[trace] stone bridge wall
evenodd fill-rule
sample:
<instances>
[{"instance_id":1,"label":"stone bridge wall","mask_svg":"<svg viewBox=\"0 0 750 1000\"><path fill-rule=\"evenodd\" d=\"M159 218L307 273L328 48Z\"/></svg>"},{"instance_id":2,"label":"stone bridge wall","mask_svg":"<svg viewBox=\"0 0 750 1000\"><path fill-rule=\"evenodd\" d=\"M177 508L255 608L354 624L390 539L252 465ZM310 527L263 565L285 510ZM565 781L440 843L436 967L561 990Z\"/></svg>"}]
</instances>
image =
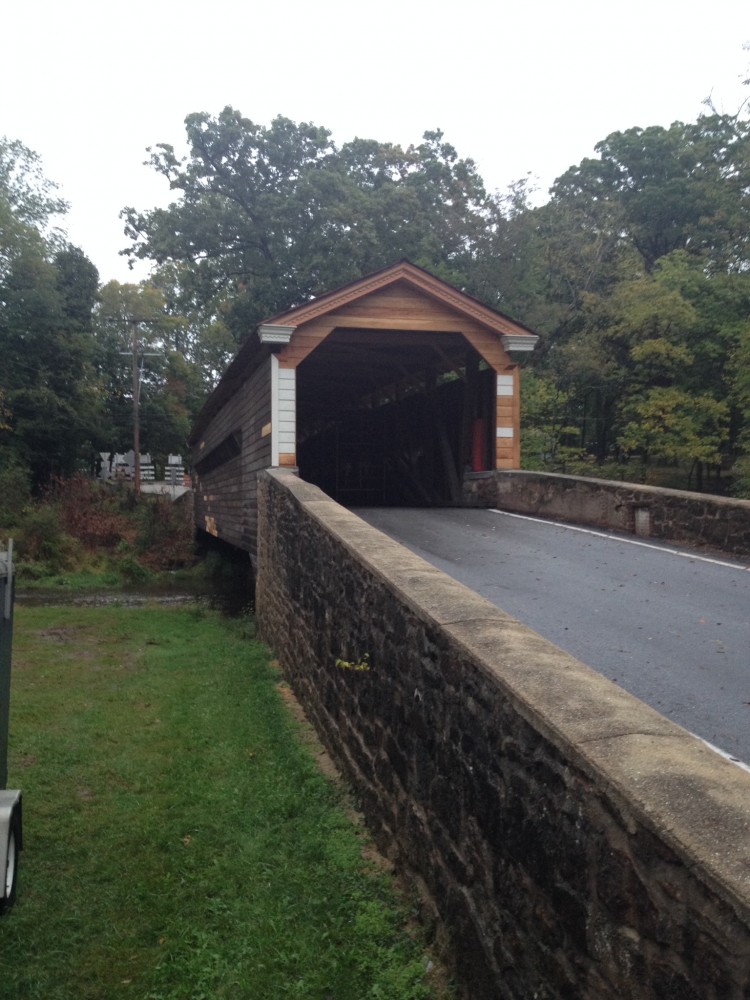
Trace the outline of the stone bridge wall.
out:
<instances>
[{"instance_id":1,"label":"stone bridge wall","mask_svg":"<svg viewBox=\"0 0 750 1000\"><path fill-rule=\"evenodd\" d=\"M750 774L721 758L694 737L365 523L289 472L276 470L260 475L257 622L322 738L355 787L380 848L421 885L466 996L476 1000L742 1000L750 998Z\"/></svg>"},{"instance_id":2,"label":"stone bridge wall","mask_svg":"<svg viewBox=\"0 0 750 1000\"><path fill-rule=\"evenodd\" d=\"M469 505L499 508L503 510L638 534L644 536L696 545L706 545L734 555L750 556L750 501L728 499L711 495L624 483L545 473L521 471L499 471L466 475L463 494Z\"/></svg>"}]
</instances>

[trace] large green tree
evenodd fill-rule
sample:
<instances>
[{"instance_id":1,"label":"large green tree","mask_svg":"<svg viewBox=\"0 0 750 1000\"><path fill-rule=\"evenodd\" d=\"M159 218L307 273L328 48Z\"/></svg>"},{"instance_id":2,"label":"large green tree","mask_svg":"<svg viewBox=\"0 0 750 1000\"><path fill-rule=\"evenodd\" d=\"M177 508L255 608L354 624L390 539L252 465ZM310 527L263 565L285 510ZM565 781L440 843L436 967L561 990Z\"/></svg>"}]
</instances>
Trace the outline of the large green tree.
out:
<instances>
[{"instance_id":1,"label":"large green tree","mask_svg":"<svg viewBox=\"0 0 750 1000\"><path fill-rule=\"evenodd\" d=\"M147 212L125 209L126 231L133 240L133 254L161 265L185 264L176 286L181 309L185 301L202 310L204 323L221 317L238 341L261 319L404 256L453 280L464 281L469 263L483 238L488 214L488 198L473 161L461 159L439 131L425 133L422 144L407 148L357 138L339 149L325 128L278 117L266 128L227 106L217 118L204 113L187 116L188 156L180 160L170 145L160 145L151 153L151 164L180 196L170 207Z\"/></svg>"},{"instance_id":2,"label":"large green tree","mask_svg":"<svg viewBox=\"0 0 750 1000\"><path fill-rule=\"evenodd\" d=\"M727 464L746 447L745 419L735 387L741 383L738 346L750 312L750 123L740 117L711 113L693 122L614 132L596 146L597 158L587 158L556 181L548 204L532 211L547 272L541 290L548 309L544 347L532 361L538 377L564 393L567 408L558 423L578 428L581 454L594 454L600 461L629 454L695 469L700 479L704 464Z\"/></svg>"},{"instance_id":3,"label":"large green tree","mask_svg":"<svg viewBox=\"0 0 750 1000\"><path fill-rule=\"evenodd\" d=\"M695 123L676 122L669 127L634 128L613 133L597 145L598 159L587 158L557 179L552 193L564 202L581 206L599 231L630 243L639 253L646 271L651 273L659 259L681 248L699 257L710 270L742 270L747 266L750 241L750 122L726 114L701 116Z\"/></svg>"},{"instance_id":4,"label":"large green tree","mask_svg":"<svg viewBox=\"0 0 750 1000\"><path fill-rule=\"evenodd\" d=\"M111 281L102 287L94 316L97 351L97 368L107 415L108 436L106 451L123 451L132 447L134 420L134 392L137 385L141 451L152 453L163 462L171 451L184 452L191 420L203 399L199 372L187 362L179 349L182 318L170 311L162 291L149 280L136 284Z\"/></svg>"},{"instance_id":5,"label":"large green tree","mask_svg":"<svg viewBox=\"0 0 750 1000\"><path fill-rule=\"evenodd\" d=\"M54 474L66 474L88 461L96 445L100 420L100 400L92 380L93 339L91 329L91 312L97 293L98 273L82 251L67 244L55 220L67 207L55 192L55 186L44 177L38 157L19 142L0 138L0 374L4 413L0 435L0 460L30 469L37 486Z\"/></svg>"},{"instance_id":6,"label":"large green tree","mask_svg":"<svg viewBox=\"0 0 750 1000\"><path fill-rule=\"evenodd\" d=\"M89 459L98 442L101 415L100 400L93 379L93 345L90 316L98 284L95 268L76 247L59 250L51 260L44 253L44 246L31 243L17 256L0 281L0 354L3 358L2 381L10 417L9 428L0 440L7 457L30 466L36 484L44 483L53 474L69 474Z\"/></svg>"}]
</instances>

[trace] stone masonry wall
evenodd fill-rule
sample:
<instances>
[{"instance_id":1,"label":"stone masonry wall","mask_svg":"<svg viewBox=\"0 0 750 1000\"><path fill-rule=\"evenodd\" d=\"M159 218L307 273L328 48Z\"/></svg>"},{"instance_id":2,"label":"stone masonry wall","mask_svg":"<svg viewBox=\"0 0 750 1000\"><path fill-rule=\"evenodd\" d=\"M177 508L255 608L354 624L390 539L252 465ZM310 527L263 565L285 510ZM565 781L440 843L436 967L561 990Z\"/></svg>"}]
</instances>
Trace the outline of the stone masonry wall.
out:
<instances>
[{"instance_id":1,"label":"stone masonry wall","mask_svg":"<svg viewBox=\"0 0 750 1000\"><path fill-rule=\"evenodd\" d=\"M380 847L423 887L465 997L481 1000L750 1000L750 774L721 758L694 737L365 523L289 472L274 469L260 475L257 624L327 746L358 791L365 815Z\"/></svg>"},{"instance_id":2,"label":"stone masonry wall","mask_svg":"<svg viewBox=\"0 0 750 1000\"><path fill-rule=\"evenodd\" d=\"M464 497L470 505L492 507L514 512L634 533L642 536L712 547L736 555L750 555L750 501L728 499L711 495L624 483L553 474L522 471L498 471L467 475L464 484Z\"/></svg>"}]
</instances>

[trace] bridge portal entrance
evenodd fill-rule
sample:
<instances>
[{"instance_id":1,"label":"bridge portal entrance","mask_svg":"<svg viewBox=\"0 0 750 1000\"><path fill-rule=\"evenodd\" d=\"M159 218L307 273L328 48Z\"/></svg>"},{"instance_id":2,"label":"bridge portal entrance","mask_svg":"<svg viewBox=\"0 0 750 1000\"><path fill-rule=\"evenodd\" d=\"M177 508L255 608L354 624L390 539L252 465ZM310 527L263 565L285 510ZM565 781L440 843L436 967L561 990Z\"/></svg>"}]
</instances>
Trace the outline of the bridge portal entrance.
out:
<instances>
[{"instance_id":1,"label":"bridge portal entrance","mask_svg":"<svg viewBox=\"0 0 750 1000\"><path fill-rule=\"evenodd\" d=\"M495 468L495 442L496 374L460 332L336 328L297 368L297 461L301 477L313 483L340 502L349 505L446 505L460 502L463 473L467 468L476 471Z\"/></svg>"}]
</instances>

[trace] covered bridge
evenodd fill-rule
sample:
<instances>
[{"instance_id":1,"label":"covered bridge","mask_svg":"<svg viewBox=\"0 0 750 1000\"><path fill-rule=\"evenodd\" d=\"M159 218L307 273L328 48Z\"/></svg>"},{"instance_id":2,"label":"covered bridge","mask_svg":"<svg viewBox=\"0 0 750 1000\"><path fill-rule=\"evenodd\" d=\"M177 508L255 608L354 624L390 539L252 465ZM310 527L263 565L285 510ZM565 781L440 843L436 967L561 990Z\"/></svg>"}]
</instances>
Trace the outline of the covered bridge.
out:
<instances>
[{"instance_id":1,"label":"covered bridge","mask_svg":"<svg viewBox=\"0 0 750 1000\"><path fill-rule=\"evenodd\" d=\"M196 420L191 436L195 477L195 508L198 527L256 556L256 477L262 469L277 466L298 467L301 476L344 504L459 504L464 471L520 467L519 387L517 367L510 352L532 350L538 338L533 332L411 263L400 262L264 321L246 340Z\"/></svg>"}]
</instances>

